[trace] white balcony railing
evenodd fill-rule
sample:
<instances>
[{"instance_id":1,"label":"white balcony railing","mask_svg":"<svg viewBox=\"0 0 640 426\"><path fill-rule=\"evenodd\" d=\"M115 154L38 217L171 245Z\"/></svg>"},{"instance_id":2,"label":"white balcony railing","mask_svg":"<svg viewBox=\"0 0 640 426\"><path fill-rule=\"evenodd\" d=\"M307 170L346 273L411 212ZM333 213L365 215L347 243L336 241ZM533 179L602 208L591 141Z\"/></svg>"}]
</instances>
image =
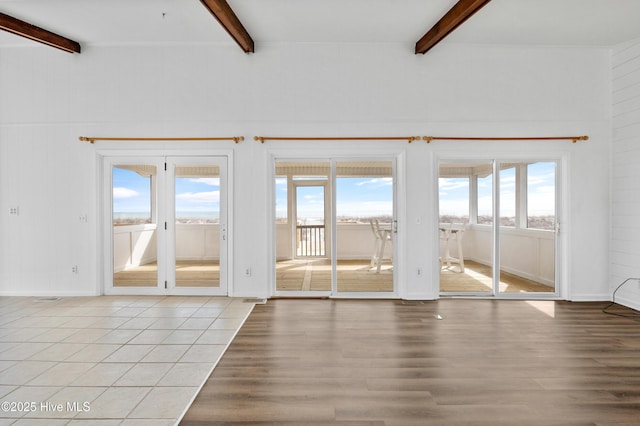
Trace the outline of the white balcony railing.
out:
<instances>
[{"instance_id":1,"label":"white balcony railing","mask_svg":"<svg viewBox=\"0 0 640 426\"><path fill-rule=\"evenodd\" d=\"M548 231L501 228L501 268L506 271L538 282L553 285L555 277L555 234ZM117 272L127 267L145 264L156 260L156 226L152 224L140 225L118 226L114 228L113 244L114 254L114 271ZM202 260L219 259L219 224L177 224L176 229L176 260ZM337 224L336 233L337 259L371 259L375 242L369 224L359 223ZM492 234L490 226L474 225L466 229L462 245L465 259L485 264L492 264ZM276 227L276 254L278 260L290 259L294 257L292 243L291 226L279 223ZM324 228L313 232L320 232L306 240L313 244L315 237L323 242L319 248L322 254L308 254L318 256L329 256L325 247ZM453 257L457 255L455 247L451 247Z\"/></svg>"},{"instance_id":2,"label":"white balcony railing","mask_svg":"<svg viewBox=\"0 0 640 426\"><path fill-rule=\"evenodd\" d=\"M113 263L114 272L118 272L130 267L142 265L157 261L157 241L156 236L157 226L153 224L142 224L138 225L131 225L117 226L113 228ZM218 260L220 255L219 244L219 224L176 224L176 260Z\"/></svg>"}]
</instances>

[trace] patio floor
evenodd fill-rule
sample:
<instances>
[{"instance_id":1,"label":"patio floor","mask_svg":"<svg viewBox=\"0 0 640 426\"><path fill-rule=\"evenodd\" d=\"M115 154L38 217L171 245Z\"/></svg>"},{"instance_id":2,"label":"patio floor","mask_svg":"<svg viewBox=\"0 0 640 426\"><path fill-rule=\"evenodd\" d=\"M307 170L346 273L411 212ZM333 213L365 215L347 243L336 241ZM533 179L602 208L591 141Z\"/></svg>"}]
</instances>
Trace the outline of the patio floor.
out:
<instances>
[{"instance_id":1,"label":"patio floor","mask_svg":"<svg viewBox=\"0 0 640 426\"><path fill-rule=\"evenodd\" d=\"M295 259L277 262L276 267L276 286L278 291L331 291L331 261L327 259ZM337 260L337 287L339 292L393 292L393 270L390 262L383 263L380 272L376 273L375 268L371 268L369 260Z\"/></svg>"},{"instance_id":2,"label":"patio floor","mask_svg":"<svg viewBox=\"0 0 640 426\"><path fill-rule=\"evenodd\" d=\"M491 292L492 286L492 271L491 267L471 261L465 261L465 272L460 274L458 266L453 266L450 268L442 268L440 275L440 291L456 293L459 292ZM500 275L500 292L512 293L517 292L530 292L535 293L550 292L554 292L555 289L546 285L511 274L502 271Z\"/></svg>"}]
</instances>

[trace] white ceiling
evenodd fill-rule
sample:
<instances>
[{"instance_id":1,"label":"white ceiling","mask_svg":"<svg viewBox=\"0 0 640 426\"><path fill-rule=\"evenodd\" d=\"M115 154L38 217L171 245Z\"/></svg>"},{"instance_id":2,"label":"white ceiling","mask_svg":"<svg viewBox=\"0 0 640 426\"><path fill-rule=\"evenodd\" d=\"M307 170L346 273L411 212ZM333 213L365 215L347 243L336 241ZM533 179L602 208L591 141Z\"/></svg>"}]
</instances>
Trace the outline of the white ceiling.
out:
<instances>
[{"instance_id":1,"label":"white ceiling","mask_svg":"<svg viewBox=\"0 0 640 426\"><path fill-rule=\"evenodd\" d=\"M254 40L259 54L261 43L284 42L302 43L311 42L335 42L356 43L379 42L406 43L411 46L448 10L455 4L457 0L227 0ZM234 43L198 0L0 0L0 12L13 16L72 39L83 45L194 43ZM640 0L493 0L442 42L488 44L610 46L640 37ZM22 46L35 43L0 30L0 46Z\"/></svg>"}]
</instances>

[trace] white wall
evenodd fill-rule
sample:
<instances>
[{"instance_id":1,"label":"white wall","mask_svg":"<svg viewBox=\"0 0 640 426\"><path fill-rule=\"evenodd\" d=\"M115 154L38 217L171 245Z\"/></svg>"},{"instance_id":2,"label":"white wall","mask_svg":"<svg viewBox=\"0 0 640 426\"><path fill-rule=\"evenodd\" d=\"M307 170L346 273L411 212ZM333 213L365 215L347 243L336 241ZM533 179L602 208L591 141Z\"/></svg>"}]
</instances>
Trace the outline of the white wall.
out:
<instances>
[{"instance_id":1,"label":"white wall","mask_svg":"<svg viewBox=\"0 0 640 426\"><path fill-rule=\"evenodd\" d=\"M139 266L157 261L157 226L154 224L140 225L118 226L114 228L113 237L113 272L119 272L131 267Z\"/></svg>"},{"instance_id":2,"label":"white wall","mask_svg":"<svg viewBox=\"0 0 640 426\"><path fill-rule=\"evenodd\" d=\"M399 188L405 197L400 207L401 259L399 283L402 297L425 298L437 296L437 256L436 163L439 158L513 156L531 155L565 160L567 193L564 280L566 298L579 300L608 299L608 162L610 142L610 58L606 49L494 47L443 45L423 56L415 56L409 44L275 44L258 46L256 55L245 55L235 46L84 46L82 55L72 56L47 47L0 48L0 294L94 294L100 291L101 272L97 151L104 150L195 150L212 154L233 149L232 295L240 296L269 296L272 257L270 220L266 213L271 207L269 173L272 155L360 156L364 154L395 156L400 162ZM270 142L263 145L252 140L253 135L331 136L428 135L488 136L589 135L590 141L573 145L569 142L413 142L366 142ZM155 143L77 142L78 136L202 136L243 135L247 140L237 145L230 142ZM9 206L20 206L20 216L9 216ZM241 274L248 267L253 268L251 278ZM71 273L71 266L78 265L78 274ZM433 272L417 275L417 269Z\"/></svg>"},{"instance_id":3,"label":"white wall","mask_svg":"<svg viewBox=\"0 0 640 426\"><path fill-rule=\"evenodd\" d=\"M627 278L640 278L640 124L640 40L616 47L613 51L612 59L613 79L613 133L611 179L612 214L611 221L611 249L610 253L611 269L610 288L612 292ZM640 283L636 280L627 283L616 293L616 301L640 310Z\"/></svg>"},{"instance_id":4,"label":"white wall","mask_svg":"<svg viewBox=\"0 0 640 426\"><path fill-rule=\"evenodd\" d=\"M219 244L220 238L220 224L176 224L176 232L175 251L176 260L192 261L202 261L209 260L219 261L220 257L220 248Z\"/></svg>"},{"instance_id":5,"label":"white wall","mask_svg":"<svg viewBox=\"0 0 640 426\"><path fill-rule=\"evenodd\" d=\"M553 232L529 229L518 229L503 227L500 231L500 270L555 288L555 244ZM487 265L492 265L493 253L493 230L491 226L470 225L464 233L462 241L462 247L465 260L470 260ZM458 257L455 239L453 239L449 246L453 257Z\"/></svg>"}]
</instances>

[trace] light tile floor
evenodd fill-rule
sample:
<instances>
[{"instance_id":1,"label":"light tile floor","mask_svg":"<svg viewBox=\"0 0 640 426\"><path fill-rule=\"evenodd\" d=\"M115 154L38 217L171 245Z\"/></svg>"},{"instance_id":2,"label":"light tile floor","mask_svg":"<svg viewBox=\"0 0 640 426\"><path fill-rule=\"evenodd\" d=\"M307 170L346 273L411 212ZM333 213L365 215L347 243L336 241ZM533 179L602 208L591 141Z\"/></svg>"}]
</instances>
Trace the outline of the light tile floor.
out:
<instances>
[{"instance_id":1,"label":"light tile floor","mask_svg":"<svg viewBox=\"0 0 640 426\"><path fill-rule=\"evenodd\" d=\"M173 296L102 296L60 298L0 297L0 426L35 424L59 425L94 424L105 425L173 425L182 417L255 304L250 301L221 297Z\"/></svg>"}]
</instances>

